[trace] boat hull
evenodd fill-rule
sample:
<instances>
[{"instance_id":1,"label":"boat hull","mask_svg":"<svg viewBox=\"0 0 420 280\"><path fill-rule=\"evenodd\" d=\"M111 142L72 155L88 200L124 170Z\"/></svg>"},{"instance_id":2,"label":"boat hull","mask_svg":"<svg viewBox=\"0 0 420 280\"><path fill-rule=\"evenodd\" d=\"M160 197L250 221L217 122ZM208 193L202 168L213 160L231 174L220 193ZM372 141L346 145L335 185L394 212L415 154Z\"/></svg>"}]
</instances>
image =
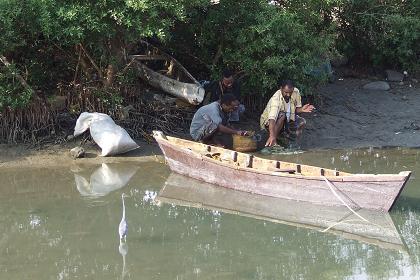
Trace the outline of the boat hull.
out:
<instances>
[{"instance_id":1,"label":"boat hull","mask_svg":"<svg viewBox=\"0 0 420 280\"><path fill-rule=\"evenodd\" d=\"M193 151L187 148L178 146L163 138L155 137L169 166L172 171L209 183L236 190L262 195L299 201L303 201L326 206L341 206L345 204L352 208L362 208L383 211L389 211L409 178L411 172L404 172L394 175L361 175L329 177L330 186L321 176L303 176L291 174L280 174L276 172L262 172L249 168L240 168L224 164Z\"/></svg>"}]
</instances>

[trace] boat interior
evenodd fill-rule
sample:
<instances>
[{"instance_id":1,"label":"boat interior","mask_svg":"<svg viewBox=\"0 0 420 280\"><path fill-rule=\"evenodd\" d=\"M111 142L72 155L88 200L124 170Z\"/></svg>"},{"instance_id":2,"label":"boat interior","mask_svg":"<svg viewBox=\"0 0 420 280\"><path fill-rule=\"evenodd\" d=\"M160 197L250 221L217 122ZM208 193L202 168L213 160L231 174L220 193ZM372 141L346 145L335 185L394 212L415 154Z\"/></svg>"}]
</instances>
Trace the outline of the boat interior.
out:
<instances>
[{"instance_id":1,"label":"boat interior","mask_svg":"<svg viewBox=\"0 0 420 280\"><path fill-rule=\"evenodd\" d=\"M194 152L207 157L211 160L220 161L221 163L240 168L250 168L257 171L268 172L275 172L299 175L304 176L324 176L328 177L343 176L351 176L353 174L340 171L307 165L282 161L266 159L255 156L251 154L243 153L219 147L204 144L174 137L166 136L163 135L168 141L173 143L178 146L184 147Z\"/></svg>"}]
</instances>

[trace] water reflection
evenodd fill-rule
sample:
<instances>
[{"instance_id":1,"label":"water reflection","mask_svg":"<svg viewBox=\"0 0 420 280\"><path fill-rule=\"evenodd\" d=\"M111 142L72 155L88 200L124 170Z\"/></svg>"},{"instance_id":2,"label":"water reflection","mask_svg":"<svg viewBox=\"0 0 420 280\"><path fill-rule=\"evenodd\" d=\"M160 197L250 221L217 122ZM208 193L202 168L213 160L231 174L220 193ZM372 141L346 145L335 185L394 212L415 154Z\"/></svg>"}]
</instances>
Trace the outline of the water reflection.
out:
<instances>
[{"instance_id":1,"label":"water reflection","mask_svg":"<svg viewBox=\"0 0 420 280\"><path fill-rule=\"evenodd\" d=\"M322 225L313 226L307 222L305 227L296 225L296 220L287 219L288 223L269 222L269 218L282 220L277 216L272 216L265 205L270 205L275 213L280 205L255 202L257 213L266 215L257 219L224 213L219 207L201 208L204 203L194 203L198 208L165 203L160 206L154 198L155 192L160 190L170 174L168 166L154 162L142 163L121 163L114 167L123 169L138 168L123 190L131 196L125 200L127 222L130 228L128 238L129 252L125 256L125 268L123 256L128 248L119 248L117 228L122 214L121 188L97 199L86 199L75 187L74 172L90 181L90 176L99 166L82 165L78 170L66 168L33 168L8 170L0 169L0 280L19 279L158 279L388 279L419 279L420 275L420 194L419 181L413 176L390 215L402 239L407 244L409 255L400 251L397 238L389 240L391 229L374 231L349 220L358 217L337 217L333 214L321 220ZM344 150L312 152L287 157L297 161L341 169L352 172L397 172L403 165L416 173L420 172L419 150L373 150L369 156L366 149L349 153L348 162L339 157L346 154ZM285 206L287 212L302 217L296 204ZM231 211L257 216L254 211L240 209ZM359 232L350 233L345 230L350 226L359 227ZM377 169L374 169L369 157L377 159ZM370 239L366 240L363 230L370 230ZM381 245L377 244L391 244L391 250ZM363 216L380 225L374 218ZM188 201L190 193L186 193L184 199ZM335 158L335 164L331 165L331 158ZM206 197L214 196L209 192Z\"/></svg>"},{"instance_id":2,"label":"water reflection","mask_svg":"<svg viewBox=\"0 0 420 280\"><path fill-rule=\"evenodd\" d=\"M120 240L118 249L123 259L122 270L122 274L121 279L125 279L126 276L128 272L126 268L126 256L128 252L128 246L126 242L121 240Z\"/></svg>"},{"instance_id":3,"label":"water reflection","mask_svg":"<svg viewBox=\"0 0 420 280\"><path fill-rule=\"evenodd\" d=\"M86 196L104 196L111 192L119 189L124 187L128 183L131 178L137 171L138 167L134 165L120 165L115 163L113 164L102 163L102 165L98 168L89 176L86 172L76 173L74 175L76 186L81 195Z\"/></svg>"},{"instance_id":4,"label":"water reflection","mask_svg":"<svg viewBox=\"0 0 420 280\"><path fill-rule=\"evenodd\" d=\"M348 238L380 246L380 247L405 251L405 247L390 215L385 213L363 209L358 210L356 215L344 207L326 207L304 202L300 202L252 194L219 187L192 179L172 172L168 178L158 197L159 201L178 205L210 209L216 212L220 211L263 220L273 222L314 229L324 232L333 233Z\"/></svg>"},{"instance_id":5,"label":"water reflection","mask_svg":"<svg viewBox=\"0 0 420 280\"><path fill-rule=\"evenodd\" d=\"M128 225L126 221L126 210L124 198L129 196L124 193L123 192L121 196L122 204L122 217L120 223L118 227L119 239L119 245L118 250L119 248L119 253L122 255L123 261L122 275L121 279L125 279L124 278L127 273L126 268L126 256L128 252L128 247L126 238L127 238L128 229Z\"/></svg>"}]
</instances>

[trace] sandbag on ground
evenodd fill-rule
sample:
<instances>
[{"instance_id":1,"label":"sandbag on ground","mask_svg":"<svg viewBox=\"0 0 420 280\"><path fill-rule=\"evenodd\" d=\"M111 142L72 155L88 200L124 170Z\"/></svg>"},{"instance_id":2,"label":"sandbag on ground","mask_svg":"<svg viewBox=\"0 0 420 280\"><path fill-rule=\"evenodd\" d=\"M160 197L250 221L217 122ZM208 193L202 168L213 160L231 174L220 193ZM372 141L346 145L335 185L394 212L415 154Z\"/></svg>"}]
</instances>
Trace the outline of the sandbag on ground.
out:
<instances>
[{"instance_id":1,"label":"sandbag on ground","mask_svg":"<svg viewBox=\"0 0 420 280\"><path fill-rule=\"evenodd\" d=\"M90 128L90 133L94 141L102 149L101 156L109 156L124 153L139 148L139 145L137 145L123 128L117 125L108 115L100 113L93 113L83 112L79 117L76 123L74 131L74 136L78 136Z\"/></svg>"}]
</instances>

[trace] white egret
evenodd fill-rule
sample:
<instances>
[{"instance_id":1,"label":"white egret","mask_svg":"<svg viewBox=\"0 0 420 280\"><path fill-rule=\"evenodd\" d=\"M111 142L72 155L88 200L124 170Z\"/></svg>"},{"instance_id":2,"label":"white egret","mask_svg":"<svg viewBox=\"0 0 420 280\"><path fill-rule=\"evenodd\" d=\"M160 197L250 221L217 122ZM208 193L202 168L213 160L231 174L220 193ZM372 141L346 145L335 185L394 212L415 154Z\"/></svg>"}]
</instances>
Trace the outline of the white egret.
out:
<instances>
[{"instance_id":1,"label":"white egret","mask_svg":"<svg viewBox=\"0 0 420 280\"><path fill-rule=\"evenodd\" d=\"M120 222L118 230L120 239L120 242L123 238L124 240L124 242L126 242L126 238L128 230L128 226L126 221L125 218L125 206L124 197L126 197L128 196L124 193L122 193L121 198L122 198L123 210L122 218Z\"/></svg>"}]
</instances>

